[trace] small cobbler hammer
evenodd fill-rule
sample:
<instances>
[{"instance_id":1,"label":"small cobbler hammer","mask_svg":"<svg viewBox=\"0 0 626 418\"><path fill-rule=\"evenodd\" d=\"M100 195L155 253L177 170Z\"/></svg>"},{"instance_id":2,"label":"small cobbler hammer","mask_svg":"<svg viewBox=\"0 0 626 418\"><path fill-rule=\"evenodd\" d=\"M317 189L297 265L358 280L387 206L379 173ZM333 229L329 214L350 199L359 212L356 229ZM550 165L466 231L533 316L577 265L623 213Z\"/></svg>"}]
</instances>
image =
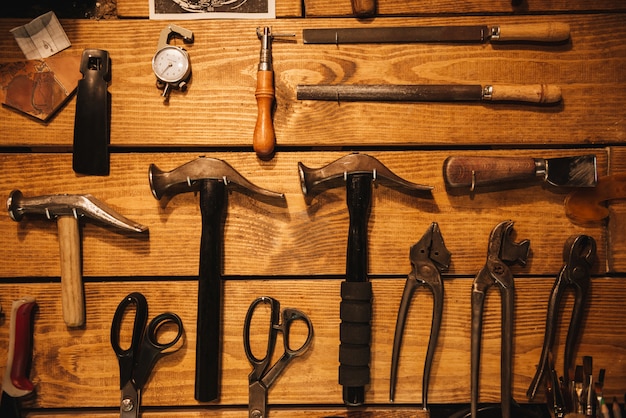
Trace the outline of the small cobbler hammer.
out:
<instances>
[{"instance_id":1,"label":"small cobbler hammer","mask_svg":"<svg viewBox=\"0 0 626 418\"><path fill-rule=\"evenodd\" d=\"M199 268L195 387L195 400L206 402L217 400L219 395L220 338L221 308L221 276L222 222L226 207L226 186L232 184L240 187L244 192L258 199L273 203L284 203L284 195L255 186L224 161L211 158L198 158L168 172L163 171L151 164L149 170L149 179L152 192L155 198L159 200L163 197L186 192L199 192L202 223Z\"/></svg>"},{"instance_id":2,"label":"small cobbler hammer","mask_svg":"<svg viewBox=\"0 0 626 418\"><path fill-rule=\"evenodd\" d=\"M82 280L81 246L80 242L79 219L89 218L120 229L133 232L146 232L148 228L119 214L107 205L90 195L72 195L66 194L26 197L18 190L14 190L10 195L7 201L7 207L10 217L15 221L20 221L25 214L44 215L47 219L56 220L57 223L61 262L61 275L62 305L64 321L70 327L81 327L85 321L85 304Z\"/></svg>"},{"instance_id":3,"label":"small cobbler hammer","mask_svg":"<svg viewBox=\"0 0 626 418\"><path fill-rule=\"evenodd\" d=\"M426 194L430 199L432 187L416 184L400 178L375 158L365 154L354 153L343 157L321 168L311 169L299 162L299 168L302 190L305 195L311 194L314 188L324 183L328 185L330 180L345 179L349 224L346 265L346 281L342 282L341 293L340 317L342 321L340 326L339 371L339 382L343 387L343 400L347 406L357 406L364 403L365 387L369 383L370 377L369 363L370 357L371 305L372 289L367 277L368 267L367 245L368 223L372 193L372 182L377 181L385 182L405 193L415 193Z\"/></svg>"}]
</instances>

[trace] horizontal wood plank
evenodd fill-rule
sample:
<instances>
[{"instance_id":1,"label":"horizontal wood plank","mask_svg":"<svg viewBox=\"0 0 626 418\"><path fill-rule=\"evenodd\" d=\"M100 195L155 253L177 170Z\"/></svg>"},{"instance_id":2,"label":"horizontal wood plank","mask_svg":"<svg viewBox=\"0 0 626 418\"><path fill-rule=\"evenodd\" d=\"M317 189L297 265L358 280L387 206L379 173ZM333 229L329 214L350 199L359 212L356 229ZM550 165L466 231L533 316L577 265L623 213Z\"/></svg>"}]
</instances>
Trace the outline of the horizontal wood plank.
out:
<instances>
[{"instance_id":1,"label":"horizontal wood plank","mask_svg":"<svg viewBox=\"0 0 626 418\"><path fill-rule=\"evenodd\" d=\"M173 93L169 105L164 105L150 65L159 33L165 22L141 20L83 21L73 20L62 23L73 45L65 54L80 55L84 48L103 48L109 51L112 61L111 145L119 147L154 146L232 147L250 149L257 113L254 94L260 44L255 32L255 27L271 24L275 32L296 34L295 42L275 41L273 51L277 104L274 119L278 147L361 146L464 146L504 145L545 146L609 144L624 141L626 114L626 76L622 70L626 63L626 14L558 16L558 20L572 25L571 42L564 45L440 45L420 44L398 45L303 45L301 39L302 28L356 25L348 19L286 19L277 21L185 22L186 27L194 31L196 44L188 46L194 73L188 90L185 94ZM497 83L544 83L560 85L564 101L552 106L500 103L339 103L295 100L297 84L340 83L439 84L488 84ZM72 147L76 99L72 99L49 124L37 123L5 108L0 110L0 125L15 127L2 139L5 146ZM9 32L20 20L1 20L0 25L0 63L21 59L21 54ZM419 25L487 24L484 17L420 18ZM553 16L500 17L498 23L555 21ZM396 18L372 25L415 25L415 20ZM130 42L126 33L134 34Z\"/></svg>"},{"instance_id":2,"label":"horizontal wood plank","mask_svg":"<svg viewBox=\"0 0 626 418\"><path fill-rule=\"evenodd\" d=\"M432 199L407 195L380 184L374 187L372 208L368 224L370 274L407 274L410 269L409 250L434 220L439 223L447 246L453 255L449 274L473 275L484 265L489 234L498 223L510 219L515 221L516 240L531 239L532 254L526 267L513 267L518 274L556 275L562 265L561 251L569 235L586 233L598 241L598 260L593 271L605 272L606 238L602 225L583 227L572 224L564 214L563 203L567 190L547 187L542 181L530 182L527 187L470 193L448 193L441 174L443 161L452 152L432 151L370 153L398 175L410 181L433 186ZM159 202L152 196L148 180L148 166L153 163L166 172L198 157L192 153L118 153L111 156L111 175L107 177L77 176L71 169L71 154L0 154L0 195L7 198L13 189L20 189L25 196L57 194L91 194L125 216L150 228L149 234L126 233L91 221L82 222L83 272L85 276L194 276L198 274L201 217L197 195L187 193L175 196L166 202ZM218 153L205 155L226 161L256 185L286 194L286 208L261 202L234 190L229 193L224 227L223 274L237 276L324 275L344 275L349 220L343 187L337 187L318 193L308 201L302 194L297 168L298 161L310 167L321 167L345 155L338 152L280 153L270 162L260 162L253 153ZM19 223L12 221L6 211L0 214L0 233L6 241L0 250L0 277L58 276L60 269L56 225L42 216L27 216ZM542 157L582 154L587 151L522 150L515 155ZM456 151L455 155L511 155L510 151ZM606 172L607 154L596 149L601 172Z\"/></svg>"},{"instance_id":3,"label":"horizontal wood plank","mask_svg":"<svg viewBox=\"0 0 626 418\"><path fill-rule=\"evenodd\" d=\"M119 396L118 364L109 341L111 319L117 303L131 291L142 291L148 300L150 317L165 311L173 311L182 318L185 329L185 343L179 351L159 360L143 393L142 404L146 406L189 406L200 405L193 398L195 346L196 282L175 280L155 282L98 282L85 284L87 300L87 326L83 329L67 329L60 319L61 307L54 283L4 285L0 303L6 307L12 300L25 295L35 296L39 306L35 319L34 360L31 376L36 386L37 396L24 404L30 407L61 408L88 408L115 407ZM247 376L251 369L243 351L242 328L247 307L258 296L269 295L280 301L282 307L294 307L308 314L316 332L310 351L290 365L269 392L269 404L312 406L316 404L341 405L341 389L337 382L339 331L339 280L287 279L279 281L257 280L228 280L224 282L222 368L220 405L247 406ZM604 392L609 399L618 395L626 383L624 326L621 302L626 295L620 279L593 278L581 341L576 354L576 362L580 364L582 355L593 355L595 370L607 369ZM469 403L469 330L471 277L445 280L445 297L442 330L434 360L429 395L430 403ZM527 402L525 394L540 356L548 300L554 279L531 277L516 279L516 314L514 334L513 395L520 402ZM382 277L372 280L374 289L371 371L372 381L367 393L368 405L388 404L390 357L396 318L404 280ZM432 298L423 288L414 296L403 340L396 394L396 404L419 404L422 368L430 326ZM498 402L500 390L499 374L500 350L499 295L494 287L487 295L481 364L481 402ZM561 312L563 319L554 351L559 372L567 321L574 299L565 297ZM7 345L8 327L0 327L0 356L4 357ZM536 401L543 399L542 388Z\"/></svg>"}]
</instances>

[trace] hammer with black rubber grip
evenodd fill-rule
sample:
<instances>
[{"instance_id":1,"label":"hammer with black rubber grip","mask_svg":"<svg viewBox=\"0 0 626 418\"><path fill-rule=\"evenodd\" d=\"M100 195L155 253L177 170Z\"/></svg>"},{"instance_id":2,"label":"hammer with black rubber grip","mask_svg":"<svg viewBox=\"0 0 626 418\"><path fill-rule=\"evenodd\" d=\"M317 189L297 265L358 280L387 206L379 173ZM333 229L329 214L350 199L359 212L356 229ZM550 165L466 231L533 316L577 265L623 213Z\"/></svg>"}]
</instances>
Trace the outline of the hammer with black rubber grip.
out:
<instances>
[{"instance_id":1,"label":"hammer with black rubber grip","mask_svg":"<svg viewBox=\"0 0 626 418\"><path fill-rule=\"evenodd\" d=\"M403 192L410 193L419 192L431 197L432 187L416 184L400 178L375 158L365 154L354 153L343 157L321 168L311 169L299 162L299 170L302 190L305 195L313 194L313 190L324 183L328 186L331 180L345 178L347 203L350 221L348 236L346 266L346 280L342 282L341 293L340 317L342 321L340 326L339 371L339 382L343 387L343 399L345 404L349 406L363 405L365 396L365 387L370 381L369 361L370 357L371 311L372 288L367 276L368 270L368 219L371 206L372 186L373 181L388 182Z\"/></svg>"}]
</instances>

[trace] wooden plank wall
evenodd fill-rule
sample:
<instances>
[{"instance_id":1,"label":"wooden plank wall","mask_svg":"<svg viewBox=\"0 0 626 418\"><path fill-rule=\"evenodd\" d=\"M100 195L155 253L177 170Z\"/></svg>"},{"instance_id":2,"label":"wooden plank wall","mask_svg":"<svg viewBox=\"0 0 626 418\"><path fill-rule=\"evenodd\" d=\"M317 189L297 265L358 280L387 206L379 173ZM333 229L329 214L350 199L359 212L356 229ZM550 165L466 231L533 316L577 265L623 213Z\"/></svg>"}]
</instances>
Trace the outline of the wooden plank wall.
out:
<instances>
[{"instance_id":1,"label":"wooden plank wall","mask_svg":"<svg viewBox=\"0 0 626 418\"><path fill-rule=\"evenodd\" d=\"M513 189L454 194L445 189L440 169L447 155L510 155L546 157L595 153L600 175L626 172L626 17L622 1L525 1L514 7L509 1L421 2L379 0L377 18L364 21L353 18L348 0L277 1L277 20L232 21L205 20L180 23L195 33L195 44L188 46L194 74L187 93L173 92L169 105L163 105L150 65L163 22L148 20L147 0L118 0L118 20L61 20L73 46L62 54L79 56L85 48L108 49L112 60L111 171L108 177L77 176L71 169L75 97L48 123L37 123L6 108L0 109L0 197L18 188L27 196L63 193L90 193L133 220L149 226L149 236L139 237L85 221L80 229L87 318L85 328L69 329L62 322L59 277L59 255L56 225L48 220L30 217L17 224L0 212L0 302L6 313L13 299L32 294L40 306L35 316L32 376L37 391L22 403L29 416L113 417L118 415L118 363L108 340L114 308L127 293L140 290L148 299L151 315L171 309L182 317L187 335L182 350L158 362L143 393L144 417L245 416L247 409L247 376L251 369L243 352L242 327L248 305L258 296L269 295L310 315L316 334L311 350L288 368L269 393L271 417L357 415L344 407L337 377L339 334L339 288L344 274L348 217L343 189L331 189L306 202L300 188L296 163L318 168L352 151L370 153L406 180L433 186L433 199L413 198L379 184L374 190L369 225L369 271L374 290L371 380L361 412L370 416L429 416L420 408L421 378L433 300L424 288L414 297L404 340L395 405L388 400L391 345L404 281L410 270L409 249L434 221L438 222L453 261L445 276L445 304L442 330L433 366L429 399L432 404L467 404L470 400L470 294L472 279L484 264L489 233L500 220L515 220L516 239L531 239L531 255L527 266L513 266L517 289L514 337L513 394L517 402L527 403L526 392L540 357L549 292L562 265L562 248L569 235L588 234L597 239L598 251L584 325L575 356L593 355L595 371L606 368L604 396L622 399L626 390L626 320L622 302L626 296L626 202L611 201L609 220L591 226L574 225L564 214L563 201L568 191L536 183ZM203 404L193 400L200 220L197 195L177 195L164 206L151 196L147 173L150 163L168 171L201 155L225 160L256 185L285 193L287 205L279 208L230 191L224 229L222 273L224 277L221 397L218 402ZM468 103L333 103L296 101L295 90L299 83L498 83L552 83L562 87L563 102L550 106ZM526 23L562 21L571 25L571 41L559 45L507 44L303 45L301 34L304 28ZM258 160L251 147L257 111L254 95L259 48L256 26L297 34L292 42L273 42L277 103L274 120L278 146L270 161ZM500 301L494 289L487 299L480 386L480 402L500 402ZM0 64L21 59L22 55L9 31L27 19L0 19ZM555 351L560 366L573 298L569 294L561 311L562 321ZM0 373L5 373L9 320L0 321ZM543 388L534 402L545 402Z\"/></svg>"}]
</instances>

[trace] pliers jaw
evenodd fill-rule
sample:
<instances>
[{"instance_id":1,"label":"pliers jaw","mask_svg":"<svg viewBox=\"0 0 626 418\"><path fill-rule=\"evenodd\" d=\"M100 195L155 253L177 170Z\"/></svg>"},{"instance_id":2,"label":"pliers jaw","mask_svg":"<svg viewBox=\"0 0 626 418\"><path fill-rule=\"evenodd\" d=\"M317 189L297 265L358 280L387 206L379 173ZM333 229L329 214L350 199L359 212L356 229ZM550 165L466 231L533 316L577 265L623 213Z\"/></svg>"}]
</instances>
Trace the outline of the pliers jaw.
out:
<instances>
[{"instance_id":1,"label":"pliers jaw","mask_svg":"<svg viewBox=\"0 0 626 418\"><path fill-rule=\"evenodd\" d=\"M584 235L573 235L566 240L563 250L563 258L565 263L556 279L549 299L544 340L540 361L536 372L527 392L528 399L533 399L545 373L551 373L550 359L553 355L552 350L556 336L559 308L563 295L568 287L573 288L575 300L566 339L564 354L564 386L562 390L566 412L575 412L574 408L576 395L572 384L575 380L574 351L582 321L590 283L590 271L596 257L596 243L592 236ZM546 382L549 390L549 382Z\"/></svg>"},{"instance_id":2,"label":"pliers jaw","mask_svg":"<svg viewBox=\"0 0 626 418\"><path fill-rule=\"evenodd\" d=\"M443 310L443 284L440 273L449 268L451 255L445 246L441 232L437 223L433 222L419 241L410 248L410 258L412 269L408 276L404 289L399 309L394 338L390 383L390 401L393 402L397 377L398 362L404 327L414 292L421 286L429 288L433 295L433 310L430 336L425 360L422 387L422 408L427 411L427 400L430 372L440 328Z\"/></svg>"},{"instance_id":3,"label":"pliers jaw","mask_svg":"<svg viewBox=\"0 0 626 418\"><path fill-rule=\"evenodd\" d=\"M513 241L512 236L514 223L510 221L503 221L492 230L489 240L487 260L485 265L475 278L472 288L471 369L471 410L472 416L477 416L478 411L480 358L484 301L487 290L494 285L498 285L501 296L502 323L501 332L501 408L503 418L511 417L511 406L512 398L511 377L513 333L513 321L515 294L514 279L508 266L514 263L525 264L529 254L530 240L524 240L517 243Z\"/></svg>"}]
</instances>

